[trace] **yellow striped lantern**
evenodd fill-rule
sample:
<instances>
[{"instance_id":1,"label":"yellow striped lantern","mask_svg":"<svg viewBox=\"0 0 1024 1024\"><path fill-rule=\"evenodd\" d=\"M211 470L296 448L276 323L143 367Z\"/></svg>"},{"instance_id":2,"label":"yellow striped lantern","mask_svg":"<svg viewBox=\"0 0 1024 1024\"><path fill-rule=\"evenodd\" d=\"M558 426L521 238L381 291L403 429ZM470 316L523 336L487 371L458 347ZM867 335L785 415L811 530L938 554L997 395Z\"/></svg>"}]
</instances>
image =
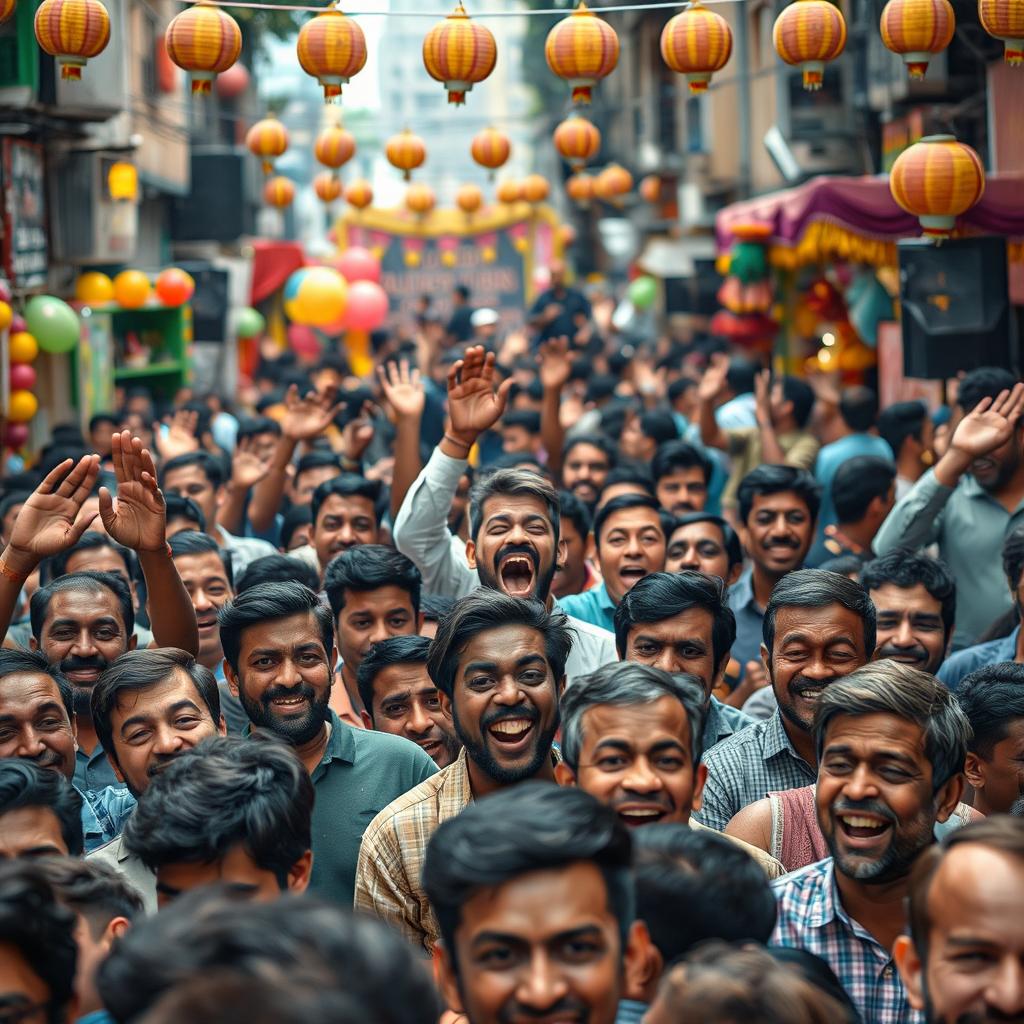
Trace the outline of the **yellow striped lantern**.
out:
<instances>
[{"instance_id":1,"label":"yellow striped lantern","mask_svg":"<svg viewBox=\"0 0 1024 1024\"><path fill-rule=\"evenodd\" d=\"M550 194L550 186L548 182L541 174L530 174L521 182L521 193L523 199L534 206L544 202Z\"/></svg>"},{"instance_id":2,"label":"yellow striped lantern","mask_svg":"<svg viewBox=\"0 0 1024 1024\"><path fill-rule=\"evenodd\" d=\"M484 199L482 191L477 185L465 184L458 189L456 195L456 206L468 216L472 216L482 207Z\"/></svg>"},{"instance_id":3,"label":"yellow striped lantern","mask_svg":"<svg viewBox=\"0 0 1024 1024\"><path fill-rule=\"evenodd\" d=\"M389 162L396 168L402 171L404 180L409 181L411 177L411 172L422 165L426 158L426 148L421 138L412 133L408 128L388 139L385 148L385 155Z\"/></svg>"},{"instance_id":4,"label":"yellow striped lantern","mask_svg":"<svg viewBox=\"0 0 1024 1024\"><path fill-rule=\"evenodd\" d=\"M266 203L277 208L284 208L290 205L293 201L295 193L295 186L291 180L282 176L276 176L267 179L264 186L263 196Z\"/></svg>"},{"instance_id":5,"label":"yellow striped lantern","mask_svg":"<svg viewBox=\"0 0 1024 1024\"><path fill-rule=\"evenodd\" d=\"M242 40L240 28L232 16L216 4L200 1L175 16L168 26L165 39L167 51L173 63L191 75L191 89L194 94L209 95L216 76L234 65L241 52Z\"/></svg>"},{"instance_id":6,"label":"yellow striped lantern","mask_svg":"<svg viewBox=\"0 0 1024 1024\"><path fill-rule=\"evenodd\" d=\"M595 195L602 200L611 201L616 200L629 193L633 186L633 176L619 164L611 164L597 176L595 183Z\"/></svg>"},{"instance_id":7,"label":"yellow striped lantern","mask_svg":"<svg viewBox=\"0 0 1024 1024\"><path fill-rule=\"evenodd\" d=\"M889 183L891 194L899 206L919 219L925 236L941 239L949 237L955 225L956 218L976 204L984 192L985 176L981 159L972 148L959 142L951 135L927 136L908 148L896 159L890 172Z\"/></svg>"},{"instance_id":8,"label":"yellow striped lantern","mask_svg":"<svg viewBox=\"0 0 1024 1024\"><path fill-rule=\"evenodd\" d=\"M611 26L589 10L585 2L581 0L575 12L560 21L550 31L545 42L545 57L551 71L568 82L571 88L573 103L591 103L593 85L616 69L619 55L619 40Z\"/></svg>"},{"instance_id":9,"label":"yellow striped lantern","mask_svg":"<svg viewBox=\"0 0 1024 1024\"><path fill-rule=\"evenodd\" d=\"M596 195L596 180L593 176L583 173L578 173L567 179L565 186L568 196L582 208L587 208L590 202Z\"/></svg>"},{"instance_id":10,"label":"yellow striped lantern","mask_svg":"<svg viewBox=\"0 0 1024 1024\"><path fill-rule=\"evenodd\" d=\"M344 193L345 200L350 205L359 210L369 207L373 201L373 191L369 182L364 179L357 179L349 184Z\"/></svg>"},{"instance_id":11,"label":"yellow striped lantern","mask_svg":"<svg viewBox=\"0 0 1024 1024\"><path fill-rule=\"evenodd\" d=\"M77 81L81 79L83 68L89 59L98 56L108 45L110 37L110 21L108 12L100 0L45 0L36 11L34 22L35 36L40 47L60 63L62 79ZM5 21L13 11L13 2L5 15Z\"/></svg>"},{"instance_id":12,"label":"yellow striped lantern","mask_svg":"<svg viewBox=\"0 0 1024 1024\"><path fill-rule=\"evenodd\" d=\"M339 178L327 170L315 176L313 184L316 195L324 204L329 204L339 199L343 192L343 187Z\"/></svg>"},{"instance_id":13,"label":"yellow striped lantern","mask_svg":"<svg viewBox=\"0 0 1024 1024\"><path fill-rule=\"evenodd\" d=\"M273 160L283 154L288 149L289 137L286 128L276 117L271 116L255 123L247 132L245 141L248 149L261 160L264 173L269 176L273 170Z\"/></svg>"},{"instance_id":14,"label":"yellow striped lantern","mask_svg":"<svg viewBox=\"0 0 1024 1024\"><path fill-rule=\"evenodd\" d=\"M880 30L883 43L891 51L902 56L911 79L924 78L931 56L944 50L952 39L955 28L955 14L949 0L889 0L881 13Z\"/></svg>"},{"instance_id":15,"label":"yellow striped lantern","mask_svg":"<svg viewBox=\"0 0 1024 1024\"><path fill-rule=\"evenodd\" d=\"M300 64L306 73L316 78L323 89L326 103L332 102L340 96L344 85L365 66L367 55L365 37L359 25L352 19L348 18L332 5L302 25L298 36L297 53Z\"/></svg>"},{"instance_id":16,"label":"yellow striped lantern","mask_svg":"<svg viewBox=\"0 0 1024 1024\"><path fill-rule=\"evenodd\" d=\"M601 144L601 134L597 127L588 120L578 114L572 114L557 126L553 134L553 141L558 152L574 169L579 170L598 154Z\"/></svg>"},{"instance_id":17,"label":"yellow striped lantern","mask_svg":"<svg viewBox=\"0 0 1024 1024\"><path fill-rule=\"evenodd\" d=\"M780 57L788 64L801 67L803 74L804 90L816 91L821 89L825 64L839 56L845 47L847 32L845 21L839 9L827 0L796 0L784 9L775 21L773 33L774 46Z\"/></svg>"},{"instance_id":18,"label":"yellow striped lantern","mask_svg":"<svg viewBox=\"0 0 1024 1024\"><path fill-rule=\"evenodd\" d=\"M1012 66L1020 66L1024 61L1024 0L978 0L978 10L980 22L987 33L1004 42L1004 60Z\"/></svg>"},{"instance_id":19,"label":"yellow striped lantern","mask_svg":"<svg viewBox=\"0 0 1024 1024\"><path fill-rule=\"evenodd\" d=\"M434 191L428 186L421 183L413 183L406 189L405 200L405 205L407 209L418 217L425 217L433 210L436 201Z\"/></svg>"},{"instance_id":20,"label":"yellow striped lantern","mask_svg":"<svg viewBox=\"0 0 1024 1024\"><path fill-rule=\"evenodd\" d=\"M0 0L0 23L8 21L14 14L16 7L16 0Z\"/></svg>"},{"instance_id":21,"label":"yellow striped lantern","mask_svg":"<svg viewBox=\"0 0 1024 1024\"><path fill-rule=\"evenodd\" d=\"M690 92L696 94L707 90L712 75L723 68L730 58L733 40L730 26L722 16L704 7L698 0L694 1L687 9L671 18L662 31L660 42L661 55L666 65L672 70L686 77Z\"/></svg>"},{"instance_id":22,"label":"yellow striped lantern","mask_svg":"<svg viewBox=\"0 0 1024 1024\"><path fill-rule=\"evenodd\" d=\"M335 170L340 168L355 155L356 147L354 136L346 130L339 127L328 127L319 133L314 145L314 154L317 161L324 166Z\"/></svg>"},{"instance_id":23,"label":"yellow striped lantern","mask_svg":"<svg viewBox=\"0 0 1024 1024\"><path fill-rule=\"evenodd\" d=\"M498 184L496 191L496 195L499 202L506 205L511 205L520 201L524 198L522 182L516 179L505 179Z\"/></svg>"},{"instance_id":24,"label":"yellow striped lantern","mask_svg":"<svg viewBox=\"0 0 1024 1024\"><path fill-rule=\"evenodd\" d=\"M660 177L656 175L648 175L641 180L638 187L638 191L642 199L646 202L653 205L659 203L661 199L662 183Z\"/></svg>"},{"instance_id":25,"label":"yellow striped lantern","mask_svg":"<svg viewBox=\"0 0 1024 1024\"><path fill-rule=\"evenodd\" d=\"M511 153L511 142L505 133L493 128L486 128L473 137L471 144L471 157L480 166L490 171L490 176L493 181L494 172L506 163Z\"/></svg>"},{"instance_id":26,"label":"yellow striped lantern","mask_svg":"<svg viewBox=\"0 0 1024 1024\"><path fill-rule=\"evenodd\" d=\"M472 22L460 1L448 17L429 31L423 42L422 53L424 65L431 77L442 83L448 94L448 103L456 105L464 105L466 93L489 76L495 67L497 52L494 36L487 28Z\"/></svg>"}]
</instances>

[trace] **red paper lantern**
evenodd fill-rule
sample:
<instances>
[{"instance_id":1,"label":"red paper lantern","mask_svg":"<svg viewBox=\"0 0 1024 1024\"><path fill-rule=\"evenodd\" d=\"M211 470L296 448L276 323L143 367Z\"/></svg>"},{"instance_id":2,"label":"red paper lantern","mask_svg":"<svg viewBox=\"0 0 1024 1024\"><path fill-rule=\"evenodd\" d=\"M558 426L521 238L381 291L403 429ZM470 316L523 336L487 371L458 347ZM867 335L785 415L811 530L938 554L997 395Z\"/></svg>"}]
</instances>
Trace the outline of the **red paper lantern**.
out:
<instances>
[{"instance_id":1,"label":"red paper lantern","mask_svg":"<svg viewBox=\"0 0 1024 1024\"><path fill-rule=\"evenodd\" d=\"M803 87L809 91L821 90L825 63L837 58L844 51L847 35L845 20L839 8L826 0L795 0L777 17L773 31L773 40L777 52L785 62L803 68Z\"/></svg>"},{"instance_id":2,"label":"red paper lantern","mask_svg":"<svg viewBox=\"0 0 1024 1024\"><path fill-rule=\"evenodd\" d=\"M666 24L661 34L660 45L662 57L668 67L678 73L686 76L691 94L707 91L712 74L722 69L728 61L732 51L732 33L728 22L719 14L706 8L698 0L676 15Z\"/></svg>"}]
</instances>

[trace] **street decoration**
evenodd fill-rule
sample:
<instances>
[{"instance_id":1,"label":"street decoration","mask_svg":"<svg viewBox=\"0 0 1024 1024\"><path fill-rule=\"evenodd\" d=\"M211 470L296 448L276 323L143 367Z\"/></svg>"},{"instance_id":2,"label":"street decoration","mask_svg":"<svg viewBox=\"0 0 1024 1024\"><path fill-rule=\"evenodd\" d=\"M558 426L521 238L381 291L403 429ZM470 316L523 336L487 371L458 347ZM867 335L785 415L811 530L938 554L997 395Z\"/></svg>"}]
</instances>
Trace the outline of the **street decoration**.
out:
<instances>
[{"instance_id":1,"label":"street decoration","mask_svg":"<svg viewBox=\"0 0 1024 1024\"><path fill-rule=\"evenodd\" d=\"M690 92L695 94L707 91L712 74L721 70L730 58L733 40L731 28L725 18L695 0L689 7L669 20L662 31L660 45L662 59L670 69L686 77Z\"/></svg>"},{"instance_id":2,"label":"street decoration","mask_svg":"<svg viewBox=\"0 0 1024 1024\"><path fill-rule=\"evenodd\" d=\"M1012 66L1021 66L1024 61L1024 0L978 0L978 11L981 24L986 32L1004 43L1004 60Z\"/></svg>"},{"instance_id":3,"label":"street decoration","mask_svg":"<svg viewBox=\"0 0 1024 1024\"><path fill-rule=\"evenodd\" d=\"M803 74L804 90L816 91L821 89L825 64L839 56L845 47L847 32L845 21L838 7L826 0L795 0L780 13L774 24L773 39L776 51L787 64L801 67Z\"/></svg>"},{"instance_id":4,"label":"street decoration","mask_svg":"<svg viewBox=\"0 0 1024 1024\"><path fill-rule=\"evenodd\" d=\"M273 171L273 160L286 152L289 144L288 132L279 119L272 115L255 123L247 132L245 141L248 149L261 160L264 174L269 176Z\"/></svg>"},{"instance_id":5,"label":"street decoration","mask_svg":"<svg viewBox=\"0 0 1024 1024\"><path fill-rule=\"evenodd\" d=\"M460 187L457 191L455 199L457 207L470 217L482 207L484 199L482 191L477 185L468 184Z\"/></svg>"},{"instance_id":6,"label":"street decoration","mask_svg":"<svg viewBox=\"0 0 1024 1024\"><path fill-rule=\"evenodd\" d=\"M157 276L154 287L157 298L164 306L173 307L180 307L190 300L195 290L195 281L188 273L181 269L172 267L164 270Z\"/></svg>"},{"instance_id":7,"label":"street decoration","mask_svg":"<svg viewBox=\"0 0 1024 1024\"><path fill-rule=\"evenodd\" d=\"M112 280L105 274L98 272L87 272L80 275L76 281L75 288L75 296L76 300L85 304L97 306L109 303L114 300L114 289Z\"/></svg>"},{"instance_id":8,"label":"street decoration","mask_svg":"<svg viewBox=\"0 0 1024 1024\"><path fill-rule=\"evenodd\" d=\"M300 30L296 47L300 65L306 73L317 79L323 90L326 103L331 103L341 96L343 86L366 65L367 55L365 37L357 22L347 17L333 5L316 15L304 24Z\"/></svg>"},{"instance_id":9,"label":"street decoration","mask_svg":"<svg viewBox=\"0 0 1024 1024\"><path fill-rule=\"evenodd\" d=\"M584 173L578 173L567 179L565 187L568 197L583 209L587 208L596 195L596 179L591 175Z\"/></svg>"},{"instance_id":10,"label":"street decoration","mask_svg":"<svg viewBox=\"0 0 1024 1024\"><path fill-rule=\"evenodd\" d=\"M493 181L494 172L505 164L511 155L511 144L507 134L495 128L486 128L473 137L470 149L472 159L480 166L490 171L490 177Z\"/></svg>"},{"instance_id":11,"label":"street decoration","mask_svg":"<svg viewBox=\"0 0 1024 1024\"><path fill-rule=\"evenodd\" d=\"M602 200L611 201L620 199L631 191L633 186L633 176L619 164L611 164L598 175L595 181L595 195Z\"/></svg>"},{"instance_id":12,"label":"street decoration","mask_svg":"<svg viewBox=\"0 0 1024 1024\"><path fill-rule=\"evenodd\" d=\"M880 29L883 44L891 51L903 57L910 79L924 78L931 56L944 50L952 40L955 29L955 14L949 0L888 0L881 14Z\"/></svg>"},{"instance_id":13,"label":"street decoration","mask_svg":"<svg viewBox=\"0 0 1024 1024\"><path fill-rule=\"evenodd\" d=\"M294 199L295 191L294 183L285 176L275 176L268 179L265 183L263 191L264 201L269 205L281 209L290 206Z\"/></svg>"},{"instance_id":14,"label":"street decoration","mask_svg":"<svg viewBox=\"0 0 1024 1024\"><path fill-rule=\"evenodd\" d=\"M373 191L369 182L364 179L357 179L348 185L344 192L345 201L357 210L361 210L370 206L373 201Z\"/></svg>"},{"instance_id":15,"label":"street decoration","mask_svg":"<svg viewBox=\"0 0 1024 1024\"><path fill-rule=\"evenodd\" d=\"M329 204L339 199L343 193L343 187L339 178L328 170L316 175L313 182L314 191L319 199L325 204Z\"/></svg>"},{"instance_id":16,"label":"street decoration","mask_svg":"<svg viewBox=\"0 0 1024 1024\"><path fill-rule=\"evenodd\" d=\"M611 73L617 65L620 47L617 35L608 23L591 12L582 0L574 12L560 21L550 31L545 42L545 57L551 72L569 83L573 103L590 104L592 97L592 90L599 80Z\"/></svg>"},{"instance_id":17,"label":"street decoration","mask_svg":"<svg viewBox=\"0 0 1024 1024\"><path fill-rule=\"evenodd\" d=\"M283 294L286 315L295 323L305 326L321 327L336 322L346 311L348 287L344 278L334 268L319 266L301 268L293 273L285 284Z\"/></svg>"},{"instance_id":18,"label":"street decoration","mask_svg":"<svg viewBox=\"0 0 1024 1024\"><path fill-rule=\"evenodd\" d=\"M638 191L642 199L649 204L655 205L661 201L661 194L662 186L661 179L656 175L648 175L641 180L638 187Z\"/></svg>"},{"instance_id":19,"label":"street decoration","mask_svg":"<svg viewBox=\"0 0 1024 1024\"><path fill-rule=\"evenodd\" d=\"M175 16L168 26L165 39L167 52L173 63L190 74L192 93L209 96L216 76L234 65L240 55L242 43L241 31L235 19L222 8L205 0L200 1Z\"/></svg>"},{"instance_id":20,"label":"street decoration","mask_svg":"<svg viewBox=\"0 0 1024 1024\"><path fill-rule=\"evenodd\" d=\"M317 161L324 166L336 170L343 166L355 155L356 147L354 136L348 131L340 127L327 127L319 133L314 144L314 155Z\"/></svg>"},{"instance_id":21,"label":"street decoration","mask_svg":"<svg viewBox=\"0 0 1024 1024\"><path fill-rule=\"evenodd\" d=\"M88 60L99 55L108 45L110 37L110 20L108 12L100 0L44 0L35 13L34 30L38 44L47 53L56 59L61 68L61 79L76 81L81 79L82 71Z\"/></svg>"},{"instance_id":22,"label":"street decoration","mask_svg":"<svg viewBox=\"0 0 1024 1024\"><path fill-rule=\"evenodd\" d=\"M40 295L30 299L26 305L24 315L28 331L36 340L42 350L52 354L58 354L68 352L75 348L78 343L81 332L80 322L77 313L64 301L54 296Z\"/></svg>"},{"instance_id":23,"label":"street decoration","mask_svg":"<svg viewBox=\"0 0 1024 1024\"><path fill-rule=\"evenodd\" d=\"M426 148L421 138L407 128L389 139L385 146L385 154L387 159L392 165L403 173L403 178L407 181L411 180L411 172L422 165L426 158Z\"/></svg>"},{"instance_id":24,"label":"street decoration","mask_svg":"<svg viewBox=\"0 0 1024 1024\"><path fill-rule=\"evenodd\" d=\"M143 307L150 298L152 288L148 276L143 272L131 269L123 271L114 278L113 282L115 302L124 309L135 309Z\"/></svg>"},{"instance_id":25,"label":"street decoration","mask_svg":"<svg viewBox=\"0 0 1024 1024\"><path fill-rule=\"evenodd\" d=\"M550 186L548 182L541 174L530 174L521 181L521 197L527 202L534 205L544 202L550 194Z\"/></svg>"},{"instance_id":26,"label":"street decoration","mask_svg":"<svg viewBox=\"0 0 1024 1024\"><path fill-rule=\"evenodd\" d=\"M265 317L257 310L249 306L240 310L237 315L235 325L235 333L240 340L251 340L262 334L266 326Z\"/></svg>"},{"instance_id":27,"label":"street decoration","mask_svg":"<svg viewBox=\"0 0 1024 1024\"><path fill-rule=\"evenodd\" d=\"M522 182L517 179L505 179L498 184L496 191L497 198L500 203L508 205L514 204L524 199Z\"/></svg>"},{"instance_id":28,"label":"street decoration","mask_svg":"<svg viewBox=\"0 0 1024 1024\"><path fill-rule=\"evenodd\" d=\"M423 42L422 53L424 65L431 77L442 83L447 91L449 104L461 105L465 103L466 93L489 76L495 67L497 55L496 41L490 30L470 19L460 1L448 17L429 31Z\"/></svg>"},{"instance_id":29,"label":"street decoration","mask_svg":"<svg viewBox=\"0 0 1024 1024\"><path fill-rule=\"evenodd\" d=\"M432 211L436 203L435 194L429 186L419 183L413 183L406 188L405 201L405 206L412 213L419 217L424 217Z\"/></svg>"},{"instance_id":30,"label":"street decoration","mask_svg":"<svg viewBox=\"0 0 1024 1024\"><path fill-rule=\"evenodd\" d=\"M16 0L0 0L0 23L8 21L13 15L16 9Z\"/></svg>"},{"instance_id":31,"label":"street decoration","mask_svg":"<svg viewBox=\"0 0 1024 1024\"><path fill-rule=\"evenodd\" d=\"M717 300L723 308L712 317L711 328L715 333L736 343L758 351L770 349L779 326L770 313L774 301L767 247L771 237L771 225L757 222L738 223L732 227L733 244L725 266L725 278L717 294Z\"/></svg>"},{"instance_id":32,"label":"street decoration","mask_svg":"<svg viewBox=\"0 0 1024 1024\"><path fill-rule=\"evenodd\" d=\"M601 133L593 123L577 113L573 113L556 127L553 134L554 145L559 154L576 170L580 170L599 153L601 142Z\"/></svg>"}]
</instances>

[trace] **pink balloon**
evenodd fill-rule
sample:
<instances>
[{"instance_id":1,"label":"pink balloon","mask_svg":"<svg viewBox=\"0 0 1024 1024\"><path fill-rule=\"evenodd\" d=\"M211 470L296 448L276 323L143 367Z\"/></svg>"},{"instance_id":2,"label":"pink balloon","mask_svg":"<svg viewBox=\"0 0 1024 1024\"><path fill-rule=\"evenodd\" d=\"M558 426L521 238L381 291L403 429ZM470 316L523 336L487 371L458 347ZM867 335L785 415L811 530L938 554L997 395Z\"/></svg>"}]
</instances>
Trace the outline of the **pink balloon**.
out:
<instances>
[{"instance_id":1,"label":"pink balloon","mask_svg":"<svg viewBox=\"0 0 1024 1024\"><path fill-rule=\"evenodd\" d=\"M27 326L26 322L22 316L16 313L13 317L9 330L10 330L11 335L27 331Z\"/></svg>"},{"instance_id":2,"label":"pink balloon","mask_svg":"<svg viewBox=\"0 0 1024 1024\"><path fill-rule=\"evenodd\" d=\"M12 423L7 425L3 439L4 446L10 449L16 449L21 447L28 441L29 435L29 428L27 424L23 423Z\"/></svg>"},{"instance_id":3,"label":"pink balloon","mask_svg":"<svg viewBox=\"0 0 1024 1024\"><path fill-rule=\"evenodd\" d=\"M349 283L365 281L379 284L381 272L380 261L368 250L361 247L351 247L342 252L335 262L335 267Z\"/></svg>"},{"instance_id":4,"label":"pink balloon","mask_svg":"<svg viewBox=\"0 0 1024 1024\"><path fill-rule=\"evenodd\" d=\"M301 358L308 359L317 359L321 353L320 345L312 328L305 325L294 323L288 327L288 338L291 349Z\"/></svg>"},{"instance_id":5,"label":"pink balloon","mask_svg":"<svg viewBox=\"0 0 1024 1024\"><path fill-rule=\"evenodd\" d=\"M370 281L357 281L349 285L347 305L344 318L347 328L353 330L373 330L381 326L386 320L389 309L388 296L380 285Z\"/></svg>"},{"instance_id":6,"label":"pink balloon","mask_svg":"<svg viewBox=\"0 0 1024 1024\"><path fill-rule=\"evenodd\" d=\"M35 386L37 379L37 374L34 368L30 364L24 363L15 363L10 366L9 378L11 390L32 390Z\"/></svg>"},{"instance_id":7,"label":"pink balloon","mask_svg":"<svg viewBox=\"0 0 1024 1024\"><path fill-rule=\"evenodd\" d=\"M219 98L228 99L236 98L247 90L250 84L250 75L246 67L240 63L236 63L226 71L218 74L215 87Z\"/></svg>"}]
</instances>

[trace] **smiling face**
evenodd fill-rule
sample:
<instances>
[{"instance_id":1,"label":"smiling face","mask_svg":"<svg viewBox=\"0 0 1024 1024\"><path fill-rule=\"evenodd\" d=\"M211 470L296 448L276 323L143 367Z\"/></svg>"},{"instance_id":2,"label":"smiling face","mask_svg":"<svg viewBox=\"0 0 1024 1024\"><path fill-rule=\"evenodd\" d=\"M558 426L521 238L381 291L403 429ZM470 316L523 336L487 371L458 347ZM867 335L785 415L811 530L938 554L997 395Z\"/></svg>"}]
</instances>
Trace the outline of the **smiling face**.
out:
<instances>
[{"instance_id":1,"label":"smiling face","mask_svg":"<svg viewBox=\"0 0 1024 1024\"><path fill-rule=\"evenodd\" d=\"M891 659L934 675L945 658L947 642L942 616L941 602L930 594L921 583L910 587L900 587L893 583L887 583L868 592L877 613L877 636L874 660Z\"/></svg>"},{"instance_id":2,"label":"smiling face","mask_svg":"<svg viewBox=\"0 0 1024 1024\"><path fill-rule=\"evenodd\" d=\"M572 447L566 456L562 470L563 486L583 502L592 505L596 502L610 469L610 460L601 448L585 443L580 443Z\"/></svg>"},{"instance_id":3,"label":"smiling face","mask_svg":"<svg viewBox=\"0 0 1024 1024\"><path fill-rule=\"evenodd\" d=\"M165 493L191 498L199 507L204 514L208 531L214 530L218 503L218 492L201 467L196 465L177 467L164 474L162 489Z\"/></svg>"},{"instance_id":4,"label":"smiling face","mask_svg":"<svg viewBox=\"0 0 1024 1024\"><path fill-rule=\"evenodd\" d=\"M1009 813L1014 804L1024 795L1024 718L1012 718L1005 722L1005 735L986 751L969 752L967 756L966 769L967 778L975 790L974 806L984 814Z\"/></svg>"},{"instance_id":5,"label":"smiling face","mask_svg":"<svg viewBox=\"0 0 1024 1024\"><path fill-rule=\"evenodd\" d=\"M634 625L627 634L625 660L647 664L671 673L690 673L699 679L708 699L718 679L719 669L715 664L712 639L713 617L709 610L699 607L692 607L657 622ZM727 660L723 659L722 672Z\"/></svg>"},{"instance_id":6,"label":"smiling face","mask_svg":"<svg viewBox=\"0 0 1024 1024\"><path fill-rule=\"evenodd\" d=\"M683 468L677 468L658 480L656 486L657 499L660 505L675 516L681 516L687 513L703 511L707 498L707 486L702 469L698 466Z\"/></svg>"},{"instance_id":7,"label":"smiling face","mask_svg":"<svg viewBox=\"0 0 1024 1024\"><path fill-rule=\"evenodd\" d=\"M639 415L635 411L628 414L625 421L620 439L620 451L624 457L643 462L647 462L651 460L658 449L655 441L644 434L642 429Z\"/></svg>"},{"instance_id":8,"label":"smiling face","mask_svg":"<svg viewBox=\"0 0 1024 1024\"><path fill-rule=\"evenodd\" d=\"M727 584L734 583L742 566L735 566L730 570L728 554L721 528L713 522L701 521L678 526L672 531L667 548L665 570L669 572L696 571L720 578Z\"/></svg>"},{"instance_id":9,"label":"smiling face","mask_svg":"<svg viewBox=\"0 0 1024 1024\"><path fill-rule=\"evenodd\" d=\"M312 534L313 542L321 567L325 568L335 556L353 547L363 544L376 544L378 540L378 526L373 502L368 498L355 495L344 496L332 494L320 505Z\"/></svg>"},{"instance_id":10,"label":"smiling face","mask_svg":"<svg viewBox=\"0 0 1024 1024\"><path fill-rule=\"evenodd\" d=\"M0 757L15 757L29 760L41 767L57 771L70 780L75 771L75 737L73 724L69 717L56 682L48 675L42 673L14 672L5 676L0 683Z\"/></svg>"},{"instance_id":11,"label":"smiling face","mask_svg":"<svg viewBox=\"0 0 1024 1024\"><path fill-rule=\"evenodd\" d=\"M814 523L805 501L791 490L778 493L754 496L751 510L741 530L744 545L756 565L771 576L780 576L801 566L811 545L814 533Z\"/></svg>"},{"instance_id":12,"label":"smiling face","mask_svg":"<svg viewBox=\"0 0 1024 1024\"><path fill-rule=\"evenodd\" d=\"M616 605L625 593L640 579L649 574L662 571L664 567L666 547L660 516L655 509L644 507L622 509L613 513L603 523L598 541L598 553L602 574L610 597Z\"/></svg>"},{"instance_id":13,"label":"smiling face","mask_svg":"<svg viewBox=\"0 0 1024 1024\"><path fill-rule=\"evenodd\" d=\"M235 595L222 560L215 552L203 552L198 554L178 555L172 559L192 602L199 631L198 661L206 667L215 670L223 657L220 639L217 612Z\"/></svg>"},{"instance_id":14,"label":"smiling face","mask_svg":"<svg viewBox=\"0 0 1024 1024\"><path fill-rule=\"evenodd\" d=\"M411 597L408 591L392 584L372 590L364 591L346 590L344 594L345 603L336 621L339 652L348 672L353 678L373 644L395 636L417 634L418 620L413 610Z\"/></svg>"}]
</instances>

